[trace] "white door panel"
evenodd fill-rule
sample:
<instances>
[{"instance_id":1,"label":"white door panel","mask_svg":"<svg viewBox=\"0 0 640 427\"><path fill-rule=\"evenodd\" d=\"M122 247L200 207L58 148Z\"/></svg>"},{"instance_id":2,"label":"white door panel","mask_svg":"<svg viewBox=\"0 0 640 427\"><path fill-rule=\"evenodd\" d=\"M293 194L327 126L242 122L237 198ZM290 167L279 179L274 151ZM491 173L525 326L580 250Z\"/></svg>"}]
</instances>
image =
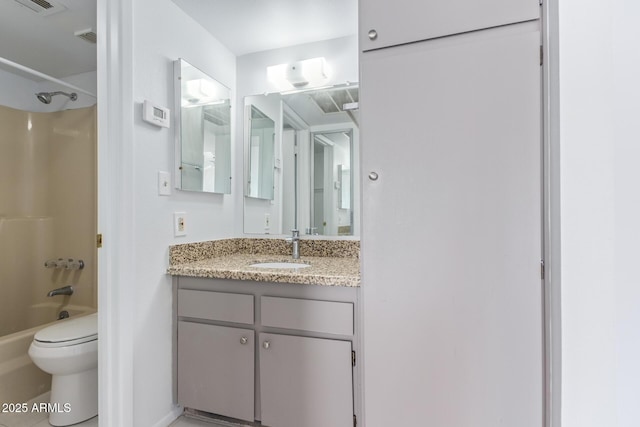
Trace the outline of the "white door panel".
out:
<instances>
[{"instance_id":1,"label":"white door panel","mask_svg":"<svg viewBox=\"0 0 640 427\"><path fill-rule=\"evenodd\" d=\"M360 44L363 51L397 45L471 31L538 19L540 15L539 0L420 0L396 0L392 2L385 0L368 0L360 2ZM371 30L376 31L377 37L373 40L368 37Z\"/></svg>"},{"instance_id":2,"label":"white door panel","mask_svg":"<svg viewBox=\"0 0 640 427\"><path fill-rule=\"evenodd\" d=\"M540 273L541 241L541 147L539 33L537 24L529 23L365 53L361 56L361 99L363 183L363 229L362 236L364 324L364 383L366 426L411 425L421 419L424 425L466 427L541 427L543 414L542 299ZM373 182L366 176L373 170L380 177Z\"/></svg>"}]
</instances>

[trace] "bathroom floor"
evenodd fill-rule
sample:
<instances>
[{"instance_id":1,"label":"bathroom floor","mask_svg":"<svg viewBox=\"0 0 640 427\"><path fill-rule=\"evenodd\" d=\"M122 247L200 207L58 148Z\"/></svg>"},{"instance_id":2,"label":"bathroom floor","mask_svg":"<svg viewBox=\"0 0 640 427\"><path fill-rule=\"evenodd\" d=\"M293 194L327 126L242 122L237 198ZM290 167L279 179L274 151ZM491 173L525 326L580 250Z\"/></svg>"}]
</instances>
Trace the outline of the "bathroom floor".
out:
<instances>
[{"instance_id":1,"label":"bathroom floor","mask_svg":"<svg viewBox=\"0 0 640 427\"><path fill-rule=\"evenodd\" d=\"M0 427L51 427L48 421L48 414L44 412L27 412L25 413L0 413ZM27 407L31 408L35 404L43 402L49 402L49 391L27 402ZM75 424L74 427L98 427L98 416L81 423Z\"/></svg>"}]
</instances>

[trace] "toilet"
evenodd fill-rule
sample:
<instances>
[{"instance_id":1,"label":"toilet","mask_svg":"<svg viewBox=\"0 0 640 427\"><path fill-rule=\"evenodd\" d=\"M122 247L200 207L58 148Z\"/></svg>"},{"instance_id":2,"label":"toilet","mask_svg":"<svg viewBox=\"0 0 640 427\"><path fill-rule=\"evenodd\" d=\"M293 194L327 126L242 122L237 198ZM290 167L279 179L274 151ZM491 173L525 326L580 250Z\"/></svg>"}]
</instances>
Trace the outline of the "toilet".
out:
<instances>
[{"instance_id":1,"label":"toilet","mask_svg":"<svg viewBox=\"0 0 640 427\"><path fill-rule=\"evenodd\" d=\"M50 403L47 407L49 414L49 423L54 426L65 426L75 424L91 418L98 414L98 375L97 371L98 359L97 312L89 315L61 320L50 326L42 329L35 334L34 339L30 346L28 353L35 365L52 376Z\"/></svg>"}]
</instances>

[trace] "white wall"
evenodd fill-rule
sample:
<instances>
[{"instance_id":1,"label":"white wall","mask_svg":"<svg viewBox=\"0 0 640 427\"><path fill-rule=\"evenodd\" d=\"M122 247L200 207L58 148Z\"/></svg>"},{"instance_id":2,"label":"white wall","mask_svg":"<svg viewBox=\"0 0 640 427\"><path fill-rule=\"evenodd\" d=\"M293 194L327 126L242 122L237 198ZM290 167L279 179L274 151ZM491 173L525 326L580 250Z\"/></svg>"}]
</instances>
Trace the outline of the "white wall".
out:
<instances>
[{"instance_id":1,"label":"white wall","mask_svg":"<svg viewBox=\"0 0 640 427\"><path fill-rule=\"evenodd\" d=\"M157 196L157 171L174 171L174 128L158 128L141 120L141 103L147 99L174 110L173 83L173 61L182 58L232 89L232 100L235 86L235 56L169 0L139 0L133 3L133 52L134 66L133 89L134 100L133 137L133 180L130 184L134 192L132 228L134 233L132 253L134 257L135 275L125 284L117 284L127 290L134 301L135 312L132 327L134 331L133 426L166 425L173 415L172 386L172 279L164 273L168 265L168 247L173 244L232 237L236 216L233 195L204 194L172 190L171 196ZM187 237L173 237L173 214L176 210L186 212ZM232 170L233 179L237 181L240 170ZM232 112L239 109L234 104Z\"/></svg>"},{"instance_id":2,"label":"white wall","mask_svg":"<svg viewBox=\"0 0 640 427\"><path fill-rule=\"evenodd\" d=\"M64 86L46 81L34 80L0 69L0 104L16 109L37 112L50 112L71 109L82 108L96 104L96 98L78 92L78 99L74 102L63 96L55 96L50 104L46 105L36 99L35 93L43 92L63 91L69 93L73 91ZM59 79L96 94L97 80L95 71Z\"/></svg>"},{"instance_id":3,"label":"white wall","mask_svg":"<svg viewBox=\"0 0 640 427\"><path fill-rule=\"evenodd\" d=\"M237 102L240 106L245 96L277 92L277 88L267 80L266 68L269 66L317 57L325 57L327 64L332 69L328 85L359 81L358 54L357 35L352 36L254 53L237 57ZM277 203L273 204L258 200L249 200L244 214L249 225L248 229L252 232L263 229L264 214L268 213L273 216L278 209ZM242 134L238 133L235 149L236 157L236 168L242 168L243 149ZM238 195L244 194L243 181L236 180L234 190ZM239 114L236 118L236 129L243 129L243 116ZM242 222L236 224L236 234L240 235L244 233ZM276 191L280 193L281 177L278 173ZM238 204L237 209L243 209L243 199L236 199ZM288 234L288 230L284 230L284 234ZM276 234L272 229L271 234Z\"/></svg>"},{"instance_id":4,"label":"white wall","mask_svg":"<svg viewBox=\"0 0 640 427\"><path fill-rule=\"evenodd\" d=\"M640 180L638 130L640 87L640 55L636 45L640 35L640 5L632 0L616 0L612 2L566 0L559 3L560 58L561 232L562 282L562 427L637 426L640 422L640 408L637 401L640 378L640 285L640 274L637 267L639 257L640 225L637 220L640 216Z\"/></svg>"}]
</instances>

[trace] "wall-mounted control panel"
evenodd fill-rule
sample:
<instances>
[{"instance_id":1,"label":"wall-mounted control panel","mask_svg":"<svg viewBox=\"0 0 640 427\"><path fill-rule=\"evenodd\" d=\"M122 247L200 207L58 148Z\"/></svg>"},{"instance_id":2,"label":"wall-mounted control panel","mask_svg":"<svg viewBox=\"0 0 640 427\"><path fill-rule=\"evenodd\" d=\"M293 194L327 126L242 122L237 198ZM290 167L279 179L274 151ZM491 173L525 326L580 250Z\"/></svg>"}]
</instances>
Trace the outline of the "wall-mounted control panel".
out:
<instances>
[{"instance_id":1,"label":"wall-mounted control panel","mask_svg":"<svg viewBox=\"0 0 640 427\"><path fill-rule=\"evenodd\" d=\"M143 103L143 113L142 117L144 121L155 125L161 127L170 128L170 111L168 108L153 104L150 100L145 100Z\"/></svg>"}]
</instances>

